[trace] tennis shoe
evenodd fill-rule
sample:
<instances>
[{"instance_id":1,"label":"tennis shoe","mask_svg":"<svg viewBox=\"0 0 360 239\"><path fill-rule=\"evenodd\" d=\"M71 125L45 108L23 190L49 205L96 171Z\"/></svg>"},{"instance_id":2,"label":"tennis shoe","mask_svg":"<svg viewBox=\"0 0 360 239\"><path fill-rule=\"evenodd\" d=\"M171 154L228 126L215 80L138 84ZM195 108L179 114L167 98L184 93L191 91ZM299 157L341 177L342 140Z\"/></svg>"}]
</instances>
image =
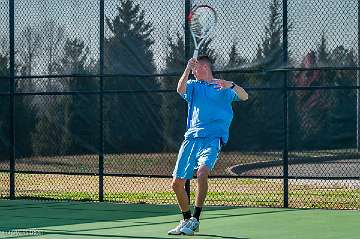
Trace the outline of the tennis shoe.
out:
<instances>
[{"instance_id":1,"label":"tennis shoe","mask_svg":"<svg viewBox=\"0 0 360 239\"><path fill-rule=\"evenodd\" d=\"M194 233L199 231L199 226L200 222L196 219L197 218L191 217L186 223L183 227L180 228L180 232L183 234L188 235L193 235Z\"/></svg>"},{"instance_id":2,"label":"tennis shoe","mask_svg":"<svg viewBox=\"0 0 360 239\"><path fill-rule=\"evenodd\" d=\"M182 219L184 220L180 220L180 222L175 228L168 231L168 235L180 235L181 233L180 229L184 226L185 226L188 220L186 220Z\"/></svg>"}]
</instances>

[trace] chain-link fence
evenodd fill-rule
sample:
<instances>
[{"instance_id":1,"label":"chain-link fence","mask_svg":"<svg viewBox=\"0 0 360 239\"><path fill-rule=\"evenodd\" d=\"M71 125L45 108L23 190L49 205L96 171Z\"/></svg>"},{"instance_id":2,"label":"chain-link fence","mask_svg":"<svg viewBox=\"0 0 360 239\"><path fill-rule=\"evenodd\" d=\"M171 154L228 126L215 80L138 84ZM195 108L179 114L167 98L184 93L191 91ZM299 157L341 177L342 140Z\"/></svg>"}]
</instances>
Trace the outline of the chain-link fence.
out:
<instances>
[{"instance_id":1,"label":"chain-link fence","mask_svg":"<svg viewBox=\"0 0 360 239\"><path fill-rule=\"evenodd\" d=\"M202 50L214 63L216 77L236 82L249 92L249 101L233 104L234 118L231 126L229 143L224 147L210 180L207 204L217 205L268 206L360 209L359 113L359 22L360 6L357 0L341 1L315 0L302 1L260 0L239 1L211 0L198 1L82 0L63 1L11 0L0 2L0 76L0 160L1 198L40 198L155 203L177 203L170 186L171 176L186 126L187 105L175 91L178 80L193 49L191 37L185 26L186 14L193 4L210 4L217 11L219 20L216 30ZM191 198L196 190L196 179L191 184Z\"/></svg>"}]
</instances>

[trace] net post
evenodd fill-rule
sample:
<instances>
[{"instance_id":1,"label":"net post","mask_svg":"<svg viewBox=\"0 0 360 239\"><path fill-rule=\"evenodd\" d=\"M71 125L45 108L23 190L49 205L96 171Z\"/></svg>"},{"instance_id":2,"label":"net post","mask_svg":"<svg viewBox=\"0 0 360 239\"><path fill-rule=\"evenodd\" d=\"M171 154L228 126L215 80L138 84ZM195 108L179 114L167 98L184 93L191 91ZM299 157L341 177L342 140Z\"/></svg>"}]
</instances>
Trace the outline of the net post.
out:
<instances>
[{"instance_id":1,"label":"net post","mask_svg":"<svg viewBox=\"0 0 360 239\"><path fill-rule=\"evenodd\" d=\"M99 21L100 27L100 35L99 44L100 52L99 59L100 87L99 111L100 124L99 131L100 136L99 139L99 196L99 200L101 203L104 199L104 143L103 110L103 105L104 89L103 85L104 63L104 0L100 0L100 17Z\"/></svg>"},{"instance_id":2,"label":"net post","mask_svg":"<svg viewBox=\"0 0 360 239\"><path fill-rule=\"evenodd\" d=\"M185 26L185 52L184 67L186 66L187 62L191 55L190 49L191 35L189 25L187 19L188 15L190 14L192 2L191 0L184 0L185 2L185 14L184 18ZM191 190L190 180L186 180L185 186L185 190L187 194L189 203L190 203L190 188ZM184 112L185 114L186 116L186 112Z\"/></svg>"},{"instance_id":3,"label":"net post","mask_svg":"<svg viewBox=\"0 0 360 239\"><path fill-rule=\"evenodd\" d=\"M286 70L283 73L283 135L284 140L283 149L283 207L288 209L288 91L287 87L288 87L287 83L288 75ZM287 0L283 0L283 57L283 66L286 67L288 66L288 11Z\"/></svg>"}]
</instances>

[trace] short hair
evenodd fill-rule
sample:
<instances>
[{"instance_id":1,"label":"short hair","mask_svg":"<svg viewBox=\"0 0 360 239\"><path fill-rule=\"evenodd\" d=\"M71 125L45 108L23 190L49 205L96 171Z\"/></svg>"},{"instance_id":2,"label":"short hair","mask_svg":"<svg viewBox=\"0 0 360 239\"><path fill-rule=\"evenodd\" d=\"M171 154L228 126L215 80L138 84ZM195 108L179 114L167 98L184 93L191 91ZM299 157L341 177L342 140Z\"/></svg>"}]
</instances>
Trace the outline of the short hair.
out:
<instances>
[{"instance_id":1,"label":"short hair","mask_svg":"<svg viewBox=\"0 0 360 239\"><path fill-rule=\"evenodd\" d=\"M208 55L201 55L199 56L198 56L197 60L200 61L201 61L205 63L209 66L209 67L212 72L213 65L212 67L212 63Z\"/></svg>"}]
</instances>

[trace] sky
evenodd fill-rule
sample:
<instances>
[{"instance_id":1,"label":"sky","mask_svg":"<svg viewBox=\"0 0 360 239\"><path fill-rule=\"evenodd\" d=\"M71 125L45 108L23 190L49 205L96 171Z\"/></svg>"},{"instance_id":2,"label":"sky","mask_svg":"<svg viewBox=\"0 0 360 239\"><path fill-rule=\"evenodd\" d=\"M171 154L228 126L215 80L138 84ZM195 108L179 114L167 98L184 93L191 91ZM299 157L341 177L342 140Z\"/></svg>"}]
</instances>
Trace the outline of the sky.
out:
<instances>
[{"instance_id":1,"label":"sky","mask_svg":"<svg viewBox=\"0 0 360 239\"><path fill-rule=\"evenodd\" d=\"M288 19L292 26L289 35L289 48L293 57L299 62L308 51L316 49L320 42L320 37L324 33L328 40L328 45L330 49L340 45L357 50L358 41L357 16L357 0L288 0ZM65 27L67 37L80 37L89 45L94 58L99 57L99 0L15 0L16 49L20 49L19 35L25 26L40 27L45 20L53 20ZM212 47L216 49L220 61L226 62L228 53L232 43L236 41L238 52L243 56L250 59L254 57L257 47L262 41L269 16L269 7L271 0L193 0L194 3L209 4L215 8L219 16L219 22L213 36ZM155 41L153 48L156 63L160 70L163 66L167 48L166 44L168 35L174 36L177 31L183 32L184 14L184 0L134 0L145 11L146 19L152 22L154 28L153 37ZM0 39L8 39L8 0L0 0ZM105 0L105 16L112 19L117 11L118 0ZM109 28L104 32L109 35Z\"/></svg>"}]
</instances>

